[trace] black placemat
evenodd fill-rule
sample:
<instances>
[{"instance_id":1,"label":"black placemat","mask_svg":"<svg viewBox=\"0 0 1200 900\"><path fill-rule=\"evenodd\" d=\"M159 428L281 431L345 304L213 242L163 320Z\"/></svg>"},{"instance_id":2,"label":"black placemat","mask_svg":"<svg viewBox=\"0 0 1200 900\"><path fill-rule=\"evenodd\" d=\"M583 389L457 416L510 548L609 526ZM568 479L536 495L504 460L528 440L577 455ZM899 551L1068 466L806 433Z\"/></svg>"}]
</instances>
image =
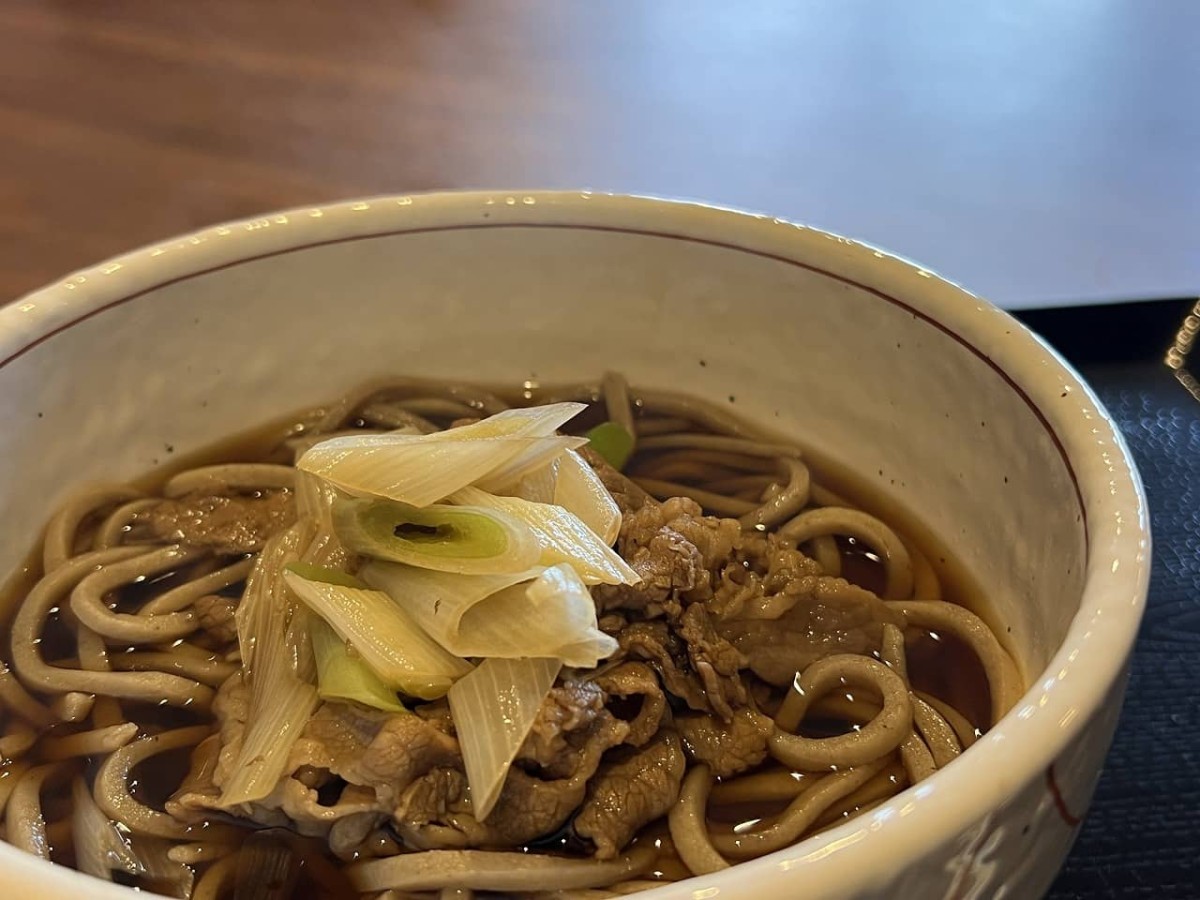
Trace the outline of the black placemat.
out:
<instances>
[{"instance_id":1,"label":"black placemat","mask_svg":"<svg viewBox=\"0 0 1200 900\"><path fill-rule=\"evenodd\" d=\"M1072 852L1048 896L1049 900L1080 900L1096 898L1200 898L1200 405L1158 360L1136 364L1088 365L1083 371L1123 431L1145 482L1151 513L1154 548L1149 602L1133 659L1130 686L1119 728L1092 806Z\"/></svg>"}]
</instances>

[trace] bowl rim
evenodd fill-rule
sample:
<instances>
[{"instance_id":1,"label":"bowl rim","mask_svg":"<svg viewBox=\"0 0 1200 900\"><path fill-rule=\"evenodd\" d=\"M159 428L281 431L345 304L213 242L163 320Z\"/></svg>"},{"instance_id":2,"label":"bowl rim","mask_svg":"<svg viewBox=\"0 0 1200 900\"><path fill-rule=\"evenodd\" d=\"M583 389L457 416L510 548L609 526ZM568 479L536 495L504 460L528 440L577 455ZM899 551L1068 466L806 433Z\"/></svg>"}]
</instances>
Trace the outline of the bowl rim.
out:
<instances>
[{"instance_id":1,"label":"bowl rim","mask_svg":"<svg viewBox=\"0 0 1200 900\"><path fill-rule=\"evenodd\" d=\"M1123 674L1143 612L1149 579L1150 537L1144 490L1123 438L1093 392L1067 362L1012 317L924 267L861 242L773 217L692 201L572 190L477 190L378 196L283 211L214 226L140 248L75 272L0 308L0 368L72 325L177 281L253 260L340 242L403 232L517 227L573 228L638 232L693 240L804 265L803 257L822 254L821 271L875 293L880 291L849 276L862 269L901 297L920 296L919 313L991 364L1029 404L1058 445L1075 481L1088 544L1083 595L1063 642L1014 709L971 749L972 766L950 766L867 814L799 844L722 872L646 892L647 900L735 893L739 882L804 865L821 878L812 897L825 896L829 884L846 893L883 886L890 874L916 862L932 847L948 842L1035 780L1048 775L1054 802L1067 826L1079 825L1053 785L1052 764L1071 738L1090 720ZM129 898L128 889L101 885L70 869L54 873L10 845L0 845L2 869L25 874L46 889L55 885L101 897ZM887 872L873 871L844 850L870 834L876 854L888 860ZM988 764L986 779L973 777ZM937 803L912 801L938 796Z\"/></svg>"}]
</instances>

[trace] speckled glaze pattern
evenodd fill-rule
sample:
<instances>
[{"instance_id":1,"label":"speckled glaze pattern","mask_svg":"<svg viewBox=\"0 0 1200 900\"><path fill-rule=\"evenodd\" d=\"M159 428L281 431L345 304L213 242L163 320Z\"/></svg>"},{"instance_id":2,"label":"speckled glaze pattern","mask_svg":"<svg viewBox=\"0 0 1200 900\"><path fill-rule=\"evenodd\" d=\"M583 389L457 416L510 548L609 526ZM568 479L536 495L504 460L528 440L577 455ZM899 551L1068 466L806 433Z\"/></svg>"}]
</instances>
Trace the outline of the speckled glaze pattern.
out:
<instances>
[{"instance_id":1,"label":"speckled glaze pattern","mask_svg":"<svg viewBox=\"0 0 1200 900\"><path fill-rule=\"evenodd\" d=\"M0 452L20 477L0 486L0 566L13 567L27 545L27 529L72 483L134 475L178 453L390 371L505 382L574 380L618 367L636 383L688 390L788 432L861 474L888 498L915 511L988 588L1004 634L1030 673L1030 689L1017 708L959 761L866 816L770 857L646 894L647 900L721 898L1032 897L1045 890L1068 849L1111 740L1124 684L1124 667L1145 599L1149 543L1141 486L1110 420L1075 374L1010 317L920 267L842 238L776 220L689 204L581 193L475 193L379 198L234 223L132 253L28 296L0 312ZM42 896L128 896L0 847L0 886L5 894L36 884Z\"/></svg>"}]
</instances>

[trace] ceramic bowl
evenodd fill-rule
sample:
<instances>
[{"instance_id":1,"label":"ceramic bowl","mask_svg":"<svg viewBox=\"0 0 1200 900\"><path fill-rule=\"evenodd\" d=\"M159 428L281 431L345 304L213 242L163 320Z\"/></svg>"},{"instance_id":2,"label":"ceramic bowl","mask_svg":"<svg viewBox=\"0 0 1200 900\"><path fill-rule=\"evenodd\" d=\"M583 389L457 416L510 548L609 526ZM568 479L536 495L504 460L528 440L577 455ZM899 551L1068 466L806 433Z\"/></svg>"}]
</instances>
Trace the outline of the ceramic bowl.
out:
<instances>
[{"instance_id":1,"label":"ceramic bowl","mask_svg":"<svg viewBox=\"0 0 1200 900\"><path fill-rule=\"evenodd\" d=\"M0 310L0 452L9 473L0 488L0 570L13 570L31 543L30 529L73 484L140 474L164 460L167 446L183 452L388 372L499 382L576 380L619 368L636 384L687 390L790 434L857 471L874 490L915 513L986 587L1008 640L1029 673L1029 693L962 759L868 814L772 856L646 894L646 899L733 898L1035 897L1047 888L1077 833L1118 719L1130 653L1147 591L1149 540L1144 498L1127 450L1095 396L1067 365L1007 314L916 265L835 235L769 218L697 205L587 193L440 193L375 199L276 214L171 239L75 274ZM0 845L0 895L132 897L131 893L48 864Z\"/></svg>"}]
</instances>

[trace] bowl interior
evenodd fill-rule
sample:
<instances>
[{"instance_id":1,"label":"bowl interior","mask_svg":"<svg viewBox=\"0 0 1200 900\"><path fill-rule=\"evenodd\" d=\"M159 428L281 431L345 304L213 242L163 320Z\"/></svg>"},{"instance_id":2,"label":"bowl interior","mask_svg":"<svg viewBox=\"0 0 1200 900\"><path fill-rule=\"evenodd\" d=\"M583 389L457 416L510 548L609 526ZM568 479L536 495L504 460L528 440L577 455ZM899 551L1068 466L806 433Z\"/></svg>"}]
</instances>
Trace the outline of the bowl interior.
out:
<instances>
[{"instance_id":1,"label":"bowl interior","mask_svg":"<svg viewBox=\"0 0 1200 900\"><path fill-rule=\"evenodd\" d=\"M41 520L54 500L82 481L131 477L206 443L339 393L366 379L392 373L505 383L586 380L618 368L635 384L691 392L798 439L860 477L872 494L918 518L987 590L992 611L1030 672L1045 666L1077 608L1083 579L1084 528L1076 486L1057 437L1004 369L880 278L857 281L816 258L805 264L644 228L475 226L360 237L233 264L108 303L98 313L50 337L0 369L0 398L9 427L0 437L0 450L22 476L1 487L0 564L11 570L30 542L26 522Z\"/></svg>"},{"instance_id":2,"label":"bowl interior","mask_svg":"<svg viewBox=\"0 0 1200 900\"><path fill-rule=\"evenodd\" d=\"M1107 471L1128 498L1138 494L1117 441L1081 383L1011 319L913 265L820 232L711 209L616 198L600 202L543 195L535 202L476 197L382 200L228 226L121 259L0 311L0 450L15 476L0 483L0 567L12 571L32 543L31 530L70 489L86 481L128 479L191 450L340 393L371 377L400 374L511 384L588 380L616 368L637 385L691 392L801 441L824 459L855 474L881 505L907 510L985 588L992 622L1032 678L1059 652L1097 565L1087 546L1097 484ZM965 822L1040 775L1041 758L984 781L992 799L945 793L931 822ZM891 844L897 866L932 840L950 840L959 825L903 837ZM884 878L834 856L841 882L819 896L851 896L852 881ZM1111 618L1118 656L1137 626ZM1117 678L1119 660L1105 662L1097 697ZM1086 451L1088 423L1101 452Z\"/></svg>"}]
</instances>

